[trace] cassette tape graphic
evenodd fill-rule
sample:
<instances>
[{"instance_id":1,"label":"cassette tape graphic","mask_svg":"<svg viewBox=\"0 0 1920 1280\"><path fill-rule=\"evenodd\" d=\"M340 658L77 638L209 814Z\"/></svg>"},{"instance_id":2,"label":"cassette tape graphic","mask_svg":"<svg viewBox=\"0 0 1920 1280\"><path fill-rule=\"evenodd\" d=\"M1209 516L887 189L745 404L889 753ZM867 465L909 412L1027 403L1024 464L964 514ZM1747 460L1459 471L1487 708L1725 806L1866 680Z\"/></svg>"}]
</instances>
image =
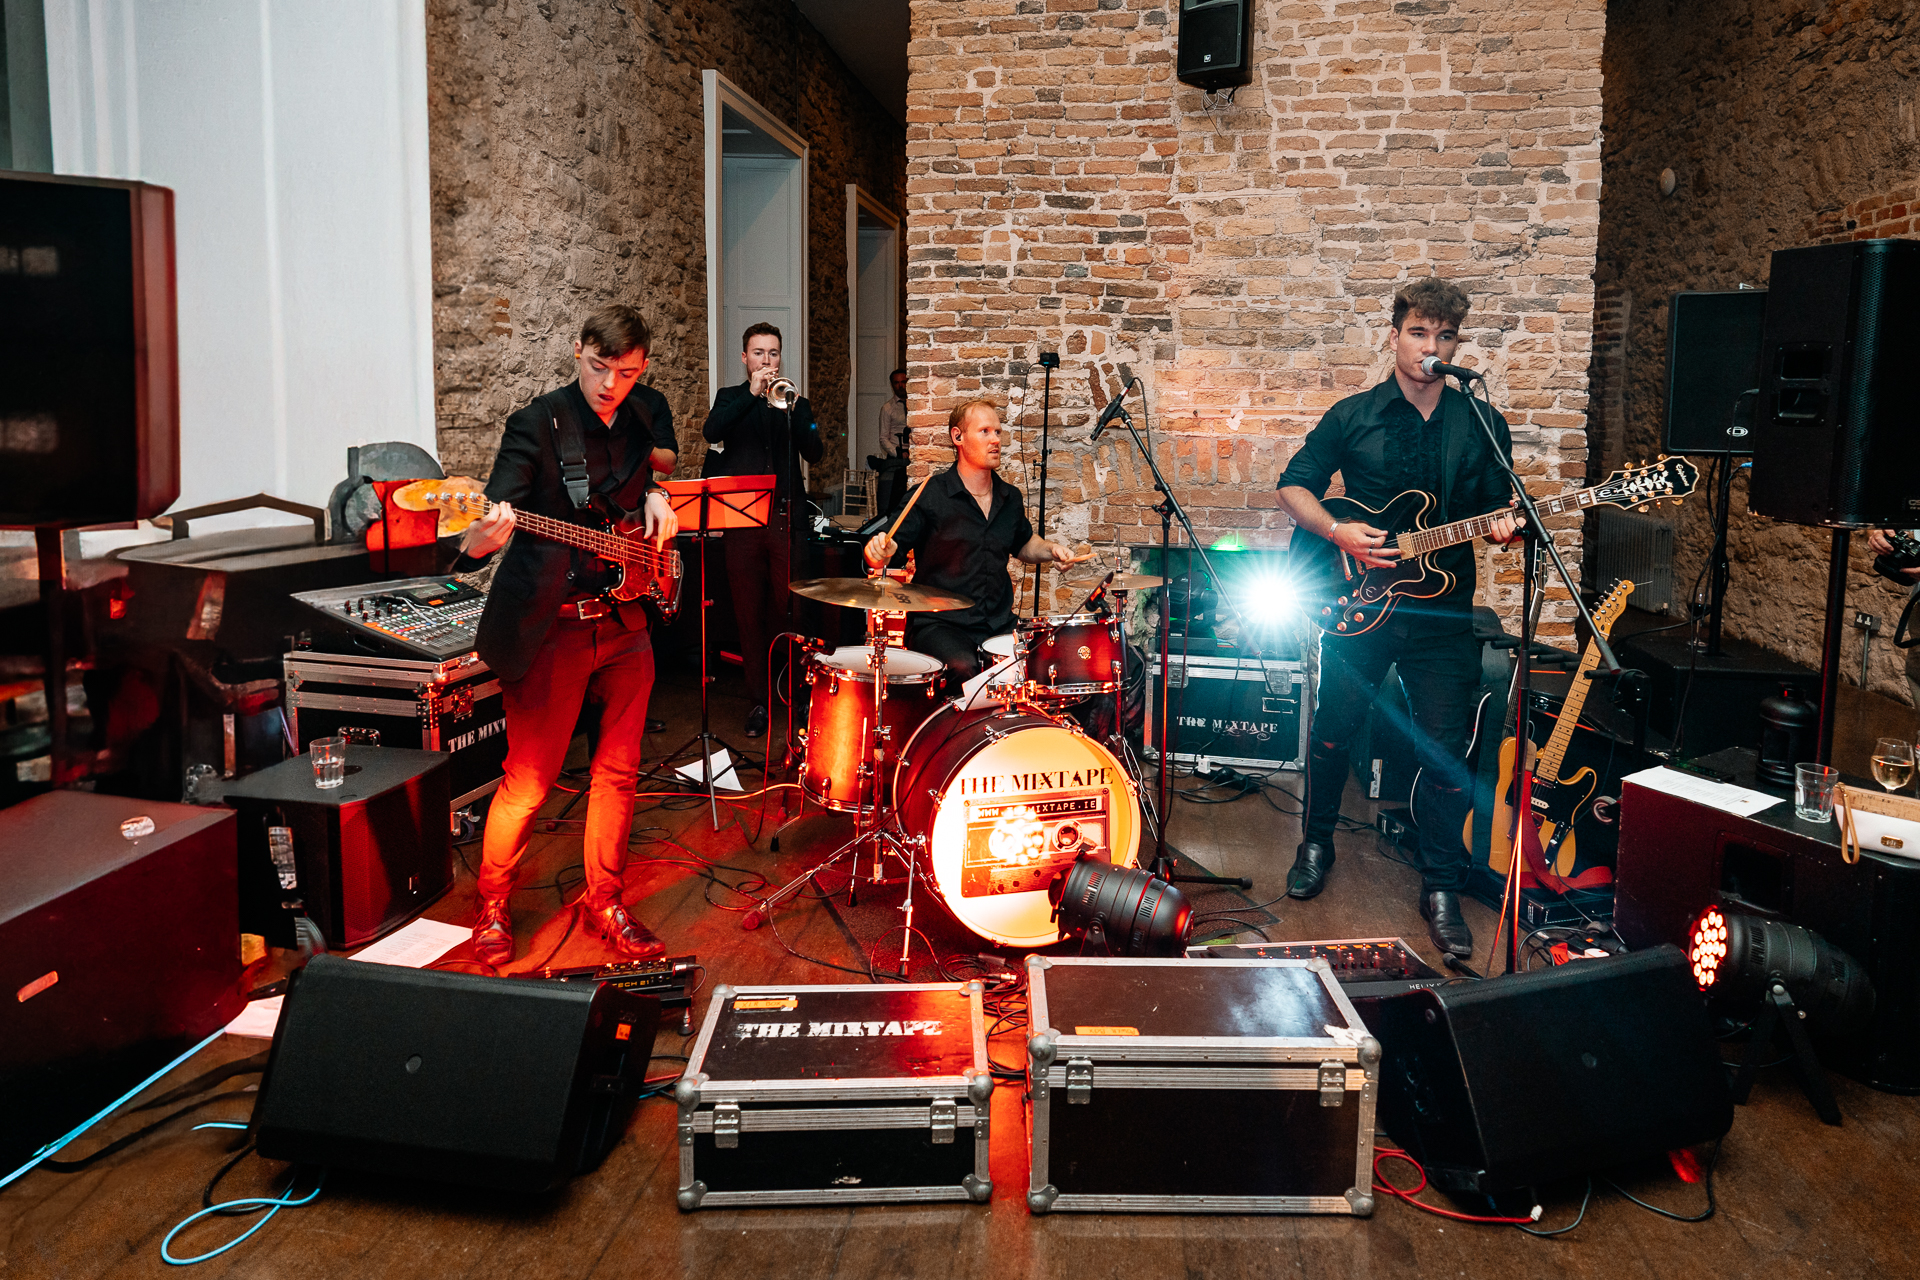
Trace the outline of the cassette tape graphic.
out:
<instances>
[{"instance_id":1,"label":"cassette tape graphic","mask_svg":"<svg viewBox=\"0 0 1920 1280\"><path fill-rule=\"evenodd\" d=\"M1037 793L967 802L966 835L961 867L961 897L970 898L1043 890L1085 851L1109 860L1108 788Z\"/></svg>"}]
</instances>

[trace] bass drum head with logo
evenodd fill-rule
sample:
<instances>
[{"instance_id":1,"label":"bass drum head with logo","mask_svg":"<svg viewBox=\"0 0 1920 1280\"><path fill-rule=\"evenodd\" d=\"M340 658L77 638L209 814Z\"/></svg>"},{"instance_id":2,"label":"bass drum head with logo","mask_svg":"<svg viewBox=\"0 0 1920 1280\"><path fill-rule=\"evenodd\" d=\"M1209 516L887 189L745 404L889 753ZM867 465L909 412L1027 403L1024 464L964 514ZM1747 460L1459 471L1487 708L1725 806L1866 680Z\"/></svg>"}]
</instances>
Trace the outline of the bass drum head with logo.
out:
<instances>
[{"instance_id":1,"label":"bass drum head with logo","mask_svg":"<svg viewBox=\"0 0 1920 1280\"><path fill-rule=\"evenodd\" d=\"M906 835L925 838L931 872L943 901L961 923L984 938L1015 947L1043 947L1060 940L1047 889L1085 851L1122 866L1135 867L1141 826L1136 787L1110 751L1064 723L1044 715L994 706L963 710L951 702L935 711L909 738L894 774L894 801Z\"/></svg>"}]
</instances>

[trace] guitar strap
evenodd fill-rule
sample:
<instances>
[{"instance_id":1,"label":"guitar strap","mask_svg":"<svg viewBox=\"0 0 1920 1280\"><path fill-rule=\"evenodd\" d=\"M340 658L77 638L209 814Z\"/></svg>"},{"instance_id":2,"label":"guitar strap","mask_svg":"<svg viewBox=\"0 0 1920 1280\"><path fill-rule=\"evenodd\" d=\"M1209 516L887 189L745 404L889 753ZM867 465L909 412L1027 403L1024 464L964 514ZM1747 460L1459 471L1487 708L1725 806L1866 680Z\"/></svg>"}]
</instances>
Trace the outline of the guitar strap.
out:
<instances>
[{"instance_id":1,"label":"guitar strap","mask_svg":"<svg viewBox=\"0 0 1920 1280\"><path fill-rule=\"evenodd\" d=\"M584 435L580 424L563 390L544 394L540 398L549 410L556 448L560 459L562 480L570 501L576 509L586 508L590 495L590 482L584 451Z\"/></svg>"}]
</instances>

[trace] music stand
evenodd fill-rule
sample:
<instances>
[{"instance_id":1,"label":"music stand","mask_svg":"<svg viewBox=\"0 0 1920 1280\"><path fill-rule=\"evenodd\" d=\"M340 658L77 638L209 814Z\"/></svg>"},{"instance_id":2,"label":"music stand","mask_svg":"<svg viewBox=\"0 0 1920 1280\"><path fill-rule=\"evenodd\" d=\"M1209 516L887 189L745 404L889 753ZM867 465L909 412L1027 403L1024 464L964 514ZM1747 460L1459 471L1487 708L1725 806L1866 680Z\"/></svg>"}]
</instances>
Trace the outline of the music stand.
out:
<instances>
[{"instance_id":1,"label":"music stand","mask_svg":"<svg viewBox=\"0 0 1920 1280\"><path fill-rule=\"evenodd\" d=\"M661 484L684 532L690 529L700 541L699 567L700 649L700 731L667 755L645 777L652 778L697 745L714 828L718 831L717 792L712 761L716 743L739 755L738 750L711 732L709 696L710 683L707 614L710 604L707 578L707 545L712 535L729 529L764 528L769 524L775 477L771 474L666 481Z\"/></svg>"}]
</instances>

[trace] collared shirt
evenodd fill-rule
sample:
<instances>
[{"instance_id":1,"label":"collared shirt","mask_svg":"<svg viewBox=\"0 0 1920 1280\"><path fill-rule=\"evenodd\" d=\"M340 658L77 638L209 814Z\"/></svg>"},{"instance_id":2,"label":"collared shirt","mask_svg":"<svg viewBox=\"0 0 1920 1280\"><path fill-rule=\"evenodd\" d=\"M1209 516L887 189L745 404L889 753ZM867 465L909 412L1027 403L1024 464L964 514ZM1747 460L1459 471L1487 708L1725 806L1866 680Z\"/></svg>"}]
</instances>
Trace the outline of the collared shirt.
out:
<instances>
[{"instance_id":1,"label":"collared shirt","mask_svg":"<svg viewBox=\"0 0 1920 1280\"><path fill-rule=\"evenodd\" d=\"M904 456L904 437L907 430L907 409L905 401L898 398L890 398L881 408L879 415L879 455L885 457Z\"/></svg>"},{"instance_id":2,"label":"collared shirt","mask_svg":"<svg viewBox=\"0 0 1920 1280\"><path fill-rule=\"evenodd\" d=\"M1464 394L1446 387L1434 414L1425 420L1401 392L1397 379L1391 375L1371 390L1344 398L1329 409L1291 460L1277 486L1299 486L1322 499L1336 473L1342 477L1346 498L1370 508L1380 509L1408 488L1434 493L1438 506L1426 519L1429 525L1485 514L1505 506L1512 492L1507 481ZM1432 553L1435 566L1456 576L1453 591L1429 601L1402 599L1394 614L1415 634L1432 634L1466 625L1477 579L1475 544L1471 541ZM1512 449L1506 422L1495 412L1496 435L1509 458Z\"/></svg>"},{"instance_id":3,"label":"collared shirt","mask_svg":"<svg viewBox=\"0 0 1920 1280\"><path fill-rule=\"evenodd\" d=\"M1013 588L1007 562L1035 536L1019 489L993 475L990 513L983 515L978 501L969 493L955 466L933 476L894 536L898 549L894 564L903 564L908 550L916 553L915 583L959 592L974 600L969 609L910 615L911 626L937 623L960 627L983 638L1009 630L1013 624Z\"/></svg>"}]
</instances>

